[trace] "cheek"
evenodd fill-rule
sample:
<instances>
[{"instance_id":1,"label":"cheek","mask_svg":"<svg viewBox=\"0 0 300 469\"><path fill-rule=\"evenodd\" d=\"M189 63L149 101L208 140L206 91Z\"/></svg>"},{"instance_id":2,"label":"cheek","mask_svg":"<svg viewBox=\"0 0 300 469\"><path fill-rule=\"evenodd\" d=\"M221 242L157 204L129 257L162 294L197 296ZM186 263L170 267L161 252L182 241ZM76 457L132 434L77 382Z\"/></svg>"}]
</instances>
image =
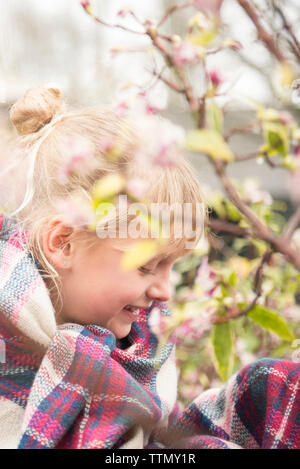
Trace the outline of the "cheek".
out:
<instances>
[{"instance_id":1,"label":"cheek","mask_svg":"<svg viewBox=\"0 0 300 469\"><path fill-rule=\"evenodd\" d=\"M120 281L119 286L117 291L123 298L128 299L128 303L130 299L131 298L141 297L147 288L147 282L143 279L139 278L137 274L132 276L127 276Z\"/></svg>"}]
</instances>

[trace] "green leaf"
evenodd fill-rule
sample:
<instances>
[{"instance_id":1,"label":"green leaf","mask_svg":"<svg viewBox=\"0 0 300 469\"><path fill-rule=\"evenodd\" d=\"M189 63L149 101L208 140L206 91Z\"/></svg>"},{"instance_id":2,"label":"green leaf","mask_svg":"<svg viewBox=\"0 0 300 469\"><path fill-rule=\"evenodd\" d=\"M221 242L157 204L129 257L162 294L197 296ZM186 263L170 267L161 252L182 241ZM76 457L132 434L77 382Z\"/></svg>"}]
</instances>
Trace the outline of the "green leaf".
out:
<instances>
[{"instance_id":1,"label":"green leaf","mask_svg":"<svg viewBox=\"0 0 300 469\"><path fill-rule=\"evenodd\" d=\"M234 361L234 338L233 334L232 325L230 321L225 323L215 324L212 329L211 336L212 343L213 347L214 359L214 363L216 370L223 381L228 380L232 373Z\"/></svg>"},{"instance_id":2,"label":"green leaf","mask_svg":"<svg viewBox=\"0 0 300 469\"><path fill-rule=\"evenodd\" d=\"M264 131L265 139L269 148L267 153L272 156L273 155L280 154L285 157L289 151L289 140L288 131L285 125L280 123L270 122L266 122L263 126Z\"/></svg>"},{"instance_id":3,"label":"green leaf","mask_svg":"<svg viewBox=\"0 0 300 469\"><path fill-rule=\"evenodd\" d=\"M233 271L230 275L228 279L230 285L233 287L237 285L238 277L237 273Z\"/></svg>"},{"instance_id":4,"label":"green leaf","mask_svg":"<svg viewBox=\"0 0 300 469\"><path fill-rule=\"evenodd\" d=\"M216 30L207 30L209 31L204 31L198 32L188 35L187 39L193 44L196 46L207 46L216 36Z\"/></svg>"},{"instance_id":5,"label":"green leaf","mask_svg":"<svg viewBox=\"0 0 300 469\"><path fill-rule=\"evenodd\" d=\"M186 147L189 150L208 154L213 160L221 160L229 162L234 160L234 155L224 139L216 130L208 129L197 129L192 131L187 134Z\"/></svg>"},{"instance_id":6,"label":"green leaf","mask_svg":"<svg viewBox=\"0 0 300 469\"><path fill-rule=\"evenodd\" d=\"M278 120L280 116L278 110L271 108L266 108L259 104L257 104L257 118L263 121L278 121Z\"/></svg>"},{"instance_id":7,"label":"green leaf","mask_svg":"<svg viewBox=\"0 0 300 469\"><path fill-rule=\"evenodd\" d=\"M224 202L226 206L227 214L230 220L233 221L237 222L238 221L241 219L241 215L238 209L227 199L225 199Z\"/></svg>"},{"instance_id":8,"label":"green leaf","mask_svg":"<svg viewBox=\"0 0 300 469\"><path fill-rule=\"evenodd\" d=\"M296 78L295 73L293 69L290 64L285 61L281 63L281 85L283 88L288 87L290 87L295 79Z\"/></svg>"},{"instance_id":9,"label":"green leaf","mask_svg":"<svg viewBox=\"0 0 300 469\"><path fill-rule=\"evenodd\" d=\"M145 239L147 240L137 241L130 246L127 251L123 254L121 262L121 269L125 271L131 270L141 266L145 263L147 263L151 258L155 256L159 249L159 245L156 240L151 240Z\"/></svg>"},{"instance_id":10,"label":"green leaf","mask_svg":"<svg viewBox=\"0 0 300 469\"><path fill-rule=\"evenodd\" d=\"M224 199L223 194L218 193L214 193L211 197L209 201L209 204L214 211L215 211L219 218L224 219L226 218L227 214L223 200Z\"/></svg>"},{"instance_id":11,"label":"green leaf","mask_svg":"<svg viewBox=\"0 0 300 469\"><path fill-rule=\"evenodd\" d=\"M293 341L295 337L291 331L286 321L275 312L263 306L255 305L249 312L247 315L249 317L263 328L276 334L281 338L288 341Z\"/></svg>"},{"instance_id":12,"label":"green leaf","mask_svg":"<svg viewBox=\"0 0 300 469\"><path fill-rule=\"evenodd\" d=\"M222 135L223 131L224 118L222 110L216 103L214 100L211 100L207 103L206 108L206 116L208 127Z\"/></svg>"},{"instance_id":13,"label":"green leaf","mask_svg":"<svg viewBox=\"0 0 300 469\"><path fill-rule=\"evenodd\" d=\"M107 199L119 193L124 187L126 181L122 175L118 174L109 174L104 176L96 182L93 188L92 193L93 200L99 203L102 201Z\"/></svg>"}]
</instances>

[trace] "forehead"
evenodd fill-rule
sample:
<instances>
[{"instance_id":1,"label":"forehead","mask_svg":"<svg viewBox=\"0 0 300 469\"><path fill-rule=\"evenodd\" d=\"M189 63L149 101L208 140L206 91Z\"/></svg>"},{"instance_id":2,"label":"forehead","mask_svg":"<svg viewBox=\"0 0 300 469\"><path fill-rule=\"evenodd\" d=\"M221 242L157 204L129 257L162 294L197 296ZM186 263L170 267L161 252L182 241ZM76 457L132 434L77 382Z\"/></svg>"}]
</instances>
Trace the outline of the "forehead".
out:
<instances>
[{"instance_id":1,"label":"forehead","mask_svg":"<svg viewBox=\"0 0 300 469\"><path fill-rule=\"evenodd\" d=\"M153 262L158 260L160 261L168 259L171 260L175 260L187 254L187 250L181 245L174 245L168 244L168 245L161 247L158 251L148 262ZM119 239L112 243L112 248L118 251L125 252L132 248L133 244L140 240L138 239L134 240L130 240L126 239L122 240Z\"/></svg>"}]
</instances>

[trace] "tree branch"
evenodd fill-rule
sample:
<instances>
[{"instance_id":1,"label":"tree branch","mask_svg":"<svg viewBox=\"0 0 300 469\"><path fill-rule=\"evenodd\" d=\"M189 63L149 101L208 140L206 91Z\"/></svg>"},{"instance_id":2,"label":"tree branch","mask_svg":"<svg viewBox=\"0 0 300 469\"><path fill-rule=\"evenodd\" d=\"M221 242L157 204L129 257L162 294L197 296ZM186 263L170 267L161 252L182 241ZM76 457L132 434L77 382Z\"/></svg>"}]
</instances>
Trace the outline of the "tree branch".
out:
<instances>
[{"instance_id":1,"label":"tree branch","mask_svg":"<svg viewBox=\"0 0 300 469\"><path fill-rule=\"evenodd\" d=\"M244 133L250 132L259 127L259 126L257 122L253 122L251 123L236 127L234 127L228 130L224 133L224 138L226 141L230 138L237 133Z\"/></svg>"},{"instance_id":2,"label":"tree branch","mask_svg":"<svg viewBox=\"0 0 300 469\"><path fill-rule=\"evenodd\" d=\"M292 43L291 41L290 44L298 60L300 60L300 43L295 35L295 34L291 26L287 20L285 15L282 10L282 9L277 6L274 6L274 10L278 13L282 20L284 29L287 31L292 39Z\"/></svg>"},{"instance_id":3,"label":"tree branch","mask_svg":"<svg viewBox=\"0 0 300 469\"><path fill-rule=\"evenodd\" d=\"M179 10L181 10L187 8L191 6L194 6L194 0L192 0L180 5L173 5L167 9L160 21L158 22L157 27L159 27L167 20L170 15Z\"/></svg>"},{"instance_id":4,"label":"tree branch","mask_svg":"<svg viewBox=\"0 0 300 469\"><path fill-rule=\"evenodd\" d=\"M247 0L238 0L238 2L255 25L258 35L259 39L265 44L270 53L276 57L279 62L285 62L286 58L278 47L274 40L273 35L266 31L266 30L263 26L260 20L260 16L258 12L254 6Z\"/></svg>"},{"instance_id":5,"label":"tree branch","mask_svg":"<svg viewBox=\"0 0 300 469\"><path fill-rule=\"evenodd\" d=\"M295 212L290 218L288 221L283 234L283 238L287 240L288 241L290 240L294 232L300 223L300 207L299 205L297 209Z\"/></svg>"},{"instance_id":6,"label":"tree branch","mask_svg":"<svg viewBox=\"0 0 300 469\"><path fill-rule=\"evenodd\" d=\"M239 317L247 315L252 309L256 304L258 300L262 293L263 268L265 264L270 262L273 252L274 251L270 249L265 252L258 266L254 275L254 292L257 294L246 309L240 310L236 308L224 317L219 317L213 322L218 323L223 323L229 321L227 320L235 319Z\"/></svg>"},{"instance_id":7,"label":"tree branch","mask_svg":"<svg viewBox=\"0 0 300 469\"><path fill-rule=\"evenodd\" d=\"M240 210L252 224L255 228L257 232L261 238L269 241L273 240L273 236L270 231L268 227L260 221L260 220L252 211L242 200L237 193L232 183L226 173L224 169L224 163L219 161L214 161L213 163L215 170L221 181L225 190L228 195L230 199L236 206Z\"/></svg>"},{"instance_id":8,"label":"tree branch","mask_svg":"<svg viewBox=\"0 0 300 469\"><path fill-rule=\"evenodd\" d=\"M234 159L234 162L239 162L255 158L258 156L258 152L257 151L246 153L242 155L236 155Z\"/></svg>"},{"instance_id":9,"label":"tree branch","mask_svg":"<svg viewBox=\"0 0 300 469\"><path fill-rule=\"evenodd\" d=\"M237 193L232 183L224 170L224 163L219 161L214 161L213 163L216 171L222 183L224 188L230 199L240 211L251 223L256 231L255 236L262 240L267 242L271 246L273 250L281 253L287 257L296 267L300 271L300 256L289 244L283 236L276 236L269 227L264 224L241 199Z\"/></svg>"},{"instance_id":10,"label":"tree branch","mask_svg":"<svg viewBox=\"0 0 300 469\"><path fill-rule=\"evenodd\" d=\"M248 230L230 222L218 219L217 219L212 218L208 220L208 225L210 229L214 232L224 232L239 237L247 238L251 236L251 232Z\"/></svg>"},{"instance_id":11,"label":"tree branch","mask_svg":"<svg viewBox=\"0 0 300 469\"><path fill-rule=\"evenodd\" d=\"M90 9L89 5L86 5L82 4L82 6L86 13L92 17L95 21L102 25L106 27L112 28L116 28L121 29L127 32L140 35L145 35L145 31L137 31L120 24L115 24L106 22L102 19L94 14L94 12Z\"/></svg>"},{"instance_id":12,"label":"tree branch","mask_svg":"<svg viewBox=\"0 0 300 469\"><path fill-rule=\"evenodd\" d=\"M185 89L178 86L177 84L166 78L162 75L162 72L158 72L154 70L153 69L152 74L160 80L164 82L168 87L178 93L183 94L185 93Z\"/></svg>"},{"instance_id":13,"label":"tree branch","mask_svg":"<svg viewBox=\"0 0 300 469\"><path fill-rule=\"evenodd\" d=\"M151 21L147 20L145 24L146 28L146 33L151 39L154 46L160 51L166 62L168 66L172 68L180 80L183 86L185 96L191 109L193 113L198 112L202 113L200 109L201 105L201 100L195 96L194 96L192 87L184 72L183 67L178 66L174 61L173 57L169 52L166 46L161 39L156 29Z\"/></svg>"}]
</instances>

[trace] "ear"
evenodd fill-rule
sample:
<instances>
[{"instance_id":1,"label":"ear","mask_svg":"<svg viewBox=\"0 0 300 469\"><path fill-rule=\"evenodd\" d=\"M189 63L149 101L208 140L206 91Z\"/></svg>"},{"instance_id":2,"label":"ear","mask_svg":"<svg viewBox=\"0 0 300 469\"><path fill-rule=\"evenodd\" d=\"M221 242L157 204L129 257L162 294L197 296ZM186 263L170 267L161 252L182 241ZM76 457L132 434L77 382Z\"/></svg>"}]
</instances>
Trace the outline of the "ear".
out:
<instances>
[{"instance_id":1,"label":"ear","mask_svg":"<svg viewBox=\"0 0 300 469\"><path fill-rule=\"evenodd\" d=\"M65 269L71 266L71 262L74 250L74 244L71 239L71 236L74 230L73 228L66 225L63 222L60 218L52 218L46 225L43 232L43 239L42 241L43 251L48 260L54 265L54 267Z\"/></svg>"}]
</instances>

